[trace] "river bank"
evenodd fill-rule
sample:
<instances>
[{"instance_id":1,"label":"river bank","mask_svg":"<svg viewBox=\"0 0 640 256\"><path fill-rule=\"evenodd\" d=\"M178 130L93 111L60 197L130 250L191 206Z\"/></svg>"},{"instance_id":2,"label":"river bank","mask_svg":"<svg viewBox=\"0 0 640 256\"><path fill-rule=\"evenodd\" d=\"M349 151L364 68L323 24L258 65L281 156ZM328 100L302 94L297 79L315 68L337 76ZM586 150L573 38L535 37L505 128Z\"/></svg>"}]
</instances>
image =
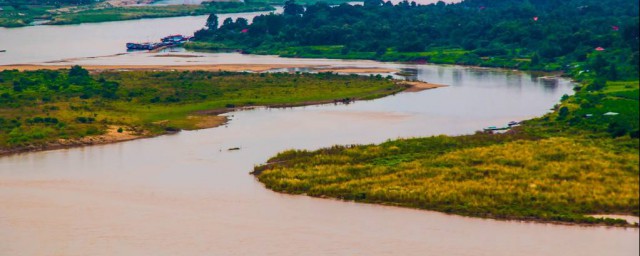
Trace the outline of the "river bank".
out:
<instances>
[{"instance_id":1,"label":"river bank","mask_svg":"<svg viewBox=\"0 0 640 256\"><path fill-rule=\"evenodd\" d=\"M571 226L487 220L396 207L362 204L273 193L247 175L247 171L276 153L291 148L317 149L337 144L363 144L384 142L390 138L427 136L438 134L469 134L481 127L516 120L522 120L545 113L563 94L571 94L571 84L563 78L553 87L546 86L527 73L469 69L455 66L403 65L395 67L417 68L417 79L451 86L423 93L402 93L372 101L357 101L347 106L342 104L280 109L256 109L225 114L234 120L221 128L182 132L173 135L106 145L7 156L0 158L0 199L4 206L0 220L1 249L16 255L35 255L55 251L67 254L111 255L141 252L159 255L180 254L222 254L231 255L264 254L297 255L302 250L313 250L320 254L409 255L439 254L466 255L471 251L479 255L511 255L515 250L528 255L560 254L565 255L629 255L637 249L637 229ZM491 239L477 240L488 232L492 233ZM305 232L281 232L284 230L305 230ZM27 246L38 241L39 247ZM235 152L226 149L240 147ZM249 239L253 246L245 246ZM68 246L70 241L79 246Z\"/></svg>"},{"instance_id":2,"label":"river bank","mask_svg":"<svg viewBox=\"0 0 640 256\"><path fill-rule=\"evenodd\" d=\"M191 77L190 83L202 83L203 77L221 76L239 79L243 86L253 87L265 82L261 78L282 80L281 86L286 83L283 79L289 78L301 82L300 89L296 84L293 92L285 88L283 92L288 96L278 94L279 89L268 87L259 89L253 97L255 89L248 88L239 95L249 94L249 96L227 96L221 101L203 98L222 96L218 88L211 92L197 92L199 100L187 100L189 96L182 100L174 95L169 95L165 100L157 96L149 98L152 105L138 99L131 103L120 102L117 95L127 93L116 91L105 99L89 99L85 102L75 100L46 102L42 108L38 107L26 110L26 115L15 116L10 107L1 110L7 114L2 123L8 131L0 140L7 145L0 150L0 155L113 143L174 133L180 130L195 130L216 127L226 123L228 118L219 115L226 113L256 107L278 108L326 104L348 104L358 100L376 99L402 91L417 91L442 87L428 83L396 81L372 77L348 77L329 74L307 75L274 73L257 75L234 73L219 73L202 70L211 70L211 66L182 67L181 71L196 72L201 73L174 73L173 67L112 67L98 66L87 69L102 80L107 79L107 83L119 83L131 92L139 90L137 86L145 86L145 90L164 90L162 83L151 78L160 76L169 79L178 75ZM225 65L226 71L221 71L221 65L214 68L218 72L229 72L238 68L265 71L266 66L256 65ZM43 66L20 66L24 70L19 72L33 72L32 79L37 77ZM2 75L9 77L15 76L17 71L5 71ZM264 96L263 90L268 90L270 95L265 99L257 99L258 95ZM336 89L336 83L346 83L349 88ZM44 66L56 70L66 70L59 66ZM15 128L12 123L25 123ZM149 89L147 83L157 84ZM222 83L236 83L232 79ZM142 111L131 111L135 109L146 108ZM40 117L41 113L46 113L46 118ZM74 110L83 105L80 112ZM86 111L93 113L89 118ZM58 138L58 132L65 135ZM159 101L162 105L152 104ZM185 100L193 102L179 103ZM238 89L230 88L231 92ZM50 97L43 94L43 98Z\"/></svg>"},{"instance_id":3,"label":"river bank","mask_svg":"<svg viewBox=\"0 0 640 256\"><path fill-rule=\"evenodd\" d=\"M329 69L321 65L301 64L211 64L191 65L186 65L82 65L85 69L96 72L109 71L210 71L249 72L263 72L276 69L286 69L307 68L312 69L317 72L324 72L347 73L353 74L360 73L387 73L396 72L399 70L386 68L362 67L340 68ZM0 71L5 70L33 71L38 70L58 70L71 68L74 65L64 65L19 64L15 65L0 65ZM178 56L186 58L198 57L194 55L159 55L155 57L174 57Z\"/></svg>"},{"instance_id":4,"label":"river bank","mask_svg":"<svg viewBox=\"0 0 640 256\"><path fill-rule=\"evenodd\" d=\"M434 137L392 140L378 145L335 146L314 151L285 151L269 159L265 165L255 167L253 173L267 188L280 192L369 203L409 207L477 217L541 222L638 227L638 222L628 222L638 217L638 141L637 128L638 102L637 98L638 82L610 82L596 90L605 97L592 98L594 84L583 85L576 95L564 97L552 113L525 121L505 134L490 135L479 133L473 135L449 137ZM617 112L610 119L606 113L615 108Z\"/></svg>"},{"instance_id":5,"label":"river bank","mask_svg":"<svg viewBox=\"0 0 640 256\"><path fill-rule=\"evenodd\" d=\"M94 4L74 5L67 6L60 8L54 6L42 5L35 5L21 6L21 10L10 9L6 6L0 6L8 9L0 11L0 27L19 27L35 25L64 25L118 21L132 20L150 18L164 18L173 17L207 15L213 13L219 14L232 13L244 13L274 11L277 9L267 3L216 2L207 2L196 5L149 5L154 1L150 0L113 0Z\"/></svg>"}]
</instances>

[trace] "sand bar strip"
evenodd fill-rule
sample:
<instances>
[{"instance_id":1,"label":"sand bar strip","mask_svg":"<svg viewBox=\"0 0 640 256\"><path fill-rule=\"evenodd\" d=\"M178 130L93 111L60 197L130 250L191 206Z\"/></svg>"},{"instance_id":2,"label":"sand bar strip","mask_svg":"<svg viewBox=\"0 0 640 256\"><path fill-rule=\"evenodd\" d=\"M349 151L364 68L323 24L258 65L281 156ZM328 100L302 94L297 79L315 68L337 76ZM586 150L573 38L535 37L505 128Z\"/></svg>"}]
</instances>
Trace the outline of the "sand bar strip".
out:
<instances>
[{"instance_id":1,"label":"sand bar strip","mask_svg":"<svg viewBox=\"0 0 640 256\"><path fill-rule=\"evenodd\" d=\"M448 85L435 84L426 82L416 81L401 81L403 82L399 82L399 84L403 84L407 86L409 88L404 92L417 92L425 90L433 89L438 88L445 87Z\"/></svg>"},{"instance_id":2,"label":"sand bar strip","mask_svg":"<svg viewBox=\"0 0 640 256\"><path fill-rule=\"evenodd\" d=\"M185 70L212 71L233 71L238 72L242 71L261 72L267 71L272 69L293 68L300 68L311 67L314 65L301 65L279 64L217 64L213 65L82 65L83 68L92 71L135 71L139 70L146 71L166 71L177 70L181 71ZM73 65L42 65L20 64L18 65L0 65L0 71L5 70L12 70L29 71L45 69L49 70L68 69Z\"/></svg>"}]
</instances>

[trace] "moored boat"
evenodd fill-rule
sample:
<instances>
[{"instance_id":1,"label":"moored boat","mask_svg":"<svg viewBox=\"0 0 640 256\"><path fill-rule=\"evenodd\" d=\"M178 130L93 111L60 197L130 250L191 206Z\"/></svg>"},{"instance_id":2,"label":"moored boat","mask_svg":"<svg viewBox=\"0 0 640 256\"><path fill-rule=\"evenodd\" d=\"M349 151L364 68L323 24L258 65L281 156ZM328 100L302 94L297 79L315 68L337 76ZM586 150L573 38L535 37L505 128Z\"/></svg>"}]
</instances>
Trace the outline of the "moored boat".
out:
<instances>
[{"instance_id":1,"label":"moored boat","mask_svg":"<svg viewBox=\"0 0 640 256\"><path fill-rule=\"evenodd\" d=\"M146 42L144 43L136 43L130 42L126 44L127 50L154 50L163 47L168 47L180 45L190 40L193 37L189 37L177 34L178 35L172 35L161 38L161 42L153 43Z\"/></svg>"}]
</instances>

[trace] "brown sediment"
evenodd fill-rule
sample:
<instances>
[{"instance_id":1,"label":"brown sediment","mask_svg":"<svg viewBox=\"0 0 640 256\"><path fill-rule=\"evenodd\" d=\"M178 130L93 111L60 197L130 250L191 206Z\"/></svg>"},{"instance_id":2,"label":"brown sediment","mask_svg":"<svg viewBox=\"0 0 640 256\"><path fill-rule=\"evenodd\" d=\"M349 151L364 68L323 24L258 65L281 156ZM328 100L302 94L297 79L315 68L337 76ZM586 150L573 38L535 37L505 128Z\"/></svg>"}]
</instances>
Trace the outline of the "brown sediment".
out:
<instances>
[{"instance_id":1,"label":"brown sediment","mask_svg":"<svg viewBox=\"0 0 640 256\"><path fill-rule=\"evenodd\" d=\"M147 71L151 70L160 71L166 71L177 70L182 71L186 70L203 71L232 71L236 72L241 71L262 72L274 69L293 68L306 68L317 67L317 65L281 64L219 64L209 65L204 64L200 65L82 65L83 68L92 71L113 71L140 70ZM399 70L383 68L362 68L353 67L349 68L326 68L316 69L317 72L355 73L392 73ZM68 69L73 65L47 65L25 64L17 64L15 65L0 65L0 70L12 70L29 71L45 69L51 70ZM154 57L169 57L192 58L201 57L198 55L174 54L155 55ZM69 60L59 60L61 61L49 62L50 63L65 63Z\"/></svg>"},{"instance_id":2,"label":"brown sediment","mask_svg":"<svg viewBox=\"0 0 640 256\"><path fill-rule=\"evenodd\" d=\"M227 122L227 118L223 116L213 115L195 115L186 117L190 120L194 121L195 123L194 125L196 129L200 129L211 128L216 127L222 125Z\"/></svg>"},{"instance_id":3,"label":"brown sediment","mask_svg":"<svg viewBox=\"0 0 640 256\"><path fill-rule=\"evenodd\" d=\"M640 222L640 217L631 215L619 214L597 214L593 215L588 215L595 218L602 218L621 219L627 221L627 223L637 226Z\"/></svg>"},{"instance_id":4,"label":"brown sediment","mask_svg":"<svg viewBox=\"0 0 640 256\"><path fill-rule=\"evenodd\" d=\"M67 139L62 139L44 144L38 145L31 145L22 147L5 149L0 149L0 156L26 152L30 152L51 150L68 148L85 146L107 144L132 140L153 136L147 132L124 126L110 125L104 134L92 136L86 136L81 138ZM117 131L122 128L121 132Z\"/></svg>"},{"instance_id":5,"label":"brown sediment","mask_svg":"<svg viewBox=\"0 0 640 256\"><path fill-rule=\"evenodd\" d=\"M448 85L435 84L426 82L416 81L402 81L398 84L407 86L407 88L404 92L417 92L425 90L443 87L445 87Z\"/></svg>"},{"instance_id":6,"label":"brown sediment","mask_svg":"<svg viewBox=\"0 0 640 256\"><path fill-rule=\"evenodd\" d=\"M203 57L202 55L198 55L182 54L165 54L161 55L155 55L152 57L171 57L188 58L192 58Z\"/></svg>"},{"instance_id":7,"label":"brown sediment","mask_svg":"<svg viewBox=\"0 0 640 256\"><path fill-rule=\"evenodd\" d=\"M176 132L179 130L168 130L162 133L151 133L147 131L137 130L131 127L123 127L122 132L118 132L120 126L110 125L105 134L72 139L61 139L57 141L39 145L32 145L16 148L0 148L0 156L26 152L30 152L51 150L85 146L106 144L158 136ZM348 104L362 98L345 98L339 99L284 103L259 106L247 106L197 111L187 118L194 121L194 129L201 129L217 127L226 123L228 119L224 116L219 115L238 110L243 110L257 107L282 108L327 104ZM91 71L97 72L101 71L146 70L194 70L217 71L252 71L259 72L279 68L293 67L292 65L264 64L247 65L237 64L226 64L222 65L193 65L183 66L141 65L82 66ZM446 86L416 81L411 82L405 81L397 81L398 88L392 92L386 90L372 93L383 95L404 91L409 92L414 92ZM8 65L0 66L0 71L16 69L23 71L46 69L54 70L59 69L69 69L71 65L35 65L26 64L22 65ZM160 125L170 123L168 119L153 123Z\"/></svg>"},{"instance_id":8,"label":"brown sediment","mask_svg":"<svg viewBox=\"0 0 640 256\"><path fill-rule=\"evenodd\" d=\"M128 6L130 5L149 4L155 1L153 0L108 0L107 3L114 7Z\"/></svg>"},{"instance_id":9,"label":"brown sediment","mask_svg":"<svg viewBox=\"0 0 640 256\"><path fill-rule=\"evenodd\" d=\"M385 68L367 68L351 67L347 67L345 68L328 68L318 69L315 71L320 72L328 72L347 73L390 73L397 72L400 70Z\"/></svg>"}]
</instances>

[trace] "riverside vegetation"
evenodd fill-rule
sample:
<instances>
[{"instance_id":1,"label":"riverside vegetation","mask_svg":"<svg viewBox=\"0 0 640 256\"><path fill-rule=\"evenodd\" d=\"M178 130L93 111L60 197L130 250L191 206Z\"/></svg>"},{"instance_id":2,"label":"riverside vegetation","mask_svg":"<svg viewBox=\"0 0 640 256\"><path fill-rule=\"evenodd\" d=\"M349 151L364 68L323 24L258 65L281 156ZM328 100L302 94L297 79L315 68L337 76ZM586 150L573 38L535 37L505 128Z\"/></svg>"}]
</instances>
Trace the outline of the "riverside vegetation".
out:
<instances>
[{"instance_id":1,"label":"riverside vegetation","mask_svg":"<svg viewBox=\"0 0 640 256\"><path fill-rule=\"evenodd\" d=\"M638 77L638 2L622 0L573 0L569 1L553 0L467 0L454 4L443 4L418 5L413 2L401 2L395 5L390 2L371 0L364 1L364 6L344 4L336 6L318 3L304 7L290 0L285 3L283 13L256 16L250 24L244 19L230 20L219 26L209 26L195 33L196 42L188 47L199 49L239 49L247 53L264 54L276 54L292 57L316 57L347 59L372 59L386 61L411 61L447 64L475 65L533 70L559 71L570 72L577 69L587 72L583 64L600 55L604 63L603 68L616 70L610 75L625 75L629 77ZM603 51L596 51L599 46Z\"/></svg>"},{"instance_id":2,"label":"riverside vegetation","mask_svg":"<svg viewBox=\"0 0 640 256\"><path fill-rule=\"evenodd\" d=\"M44 24L53 25L73 24L151 18L202 15L213 13L231 13L275 10L272 6L266 3L256 2L205 2L199 5L171 5L163 6L159 5L131 6L113 6L106 2L80 1L38 1L0 0L0 27L14 27L25 26L36 20L42 20Z\"/></svg>"},{"instance_id":3,"label":"riverside vegetation","mask_svg":"<svg viewBox=\"0 0 640 256\"><path fill-rule=\"evenodd\" d=\"M0 27L19 27L29 25L38 20L40 24L57 25L129 20L136 19L204 15L215 13L235 13L248 12L271 11L275 10L274 5L283 5L282 1L265 1L261 0L247 1L208 1L198 5L161 5L119 6L111 4L110 1L88 1L84 0L76 1L63 0L59 1L41 0L0 0ZM338 4L348 2L348 0L332 0L328 3ZM314 4L316 0L302 0L301 3Z\"/></svg>"},{"instance_id":4,"label":"riverside vegetation","mask_svg":"<svg viewBox=\"0 0 640 256\"><path fill-rule=\"evenodd\" d=\"M426 209L471 216L510 219L627 225L626 221L590 217L591 214L624 214L638 216L639 202L638 81L625 82L610 82L602 88L592 91L593 85L582 88L575 96L565 97L553 113L526 122L521 126L505 134L488 134L480 132L472 135L454 137L442 136L394 140L378 145L336 146L315 151L293 150L283 152L268 160L267 164L255 167L254 173L267 187L276 191ZM616 111L617 115L602 115L610 111Z\"/></svg>"},{"instance_id":5,"label":"riverside vegetation","mask_svg":"<svg viewBox=\"0 0 640 256\"><path fill-rule=\"evenodd\" d=\"M408 56L418 56L431 52L438 56L460 56L450 59L452 63L512 67L523 69L562 71L578 82L575 95L563 97L552 113L530 120L504 134L488 134L481 132L471 135L453 137L445 136L393 140L377 145L336 146L313 151L293 150L280 153L261 166L256 166L253 173L270 189L282 192L426 209L469 216L509 219L617 225L631 225L624 220L590 217L594 214L639 215L639 130L638 35L637 2L607 1L468 1L458 4L421 7L406 3L394 6L385 3L359 7L340 6L341 10L322 7L307 8L307 12L292 19L314 20L345 12L344 16L361 15L385 22L385 18L377 13L388 13L390 23L397 13L413 14L414 22L400 23L412 27L395 36L395 32L365 33L354 29L350 35L375 37L384 33L389 40L410 35L408 31L427 31L430 36L414 37L421 42L416 51L405 51ZM402 42L395 42L396 48L384 45L375 58L381 59L401 52ZM333 51L351 47L344 55L364 44L366 40L351 40L346 45L317 47ZM274 43L284 33L274 35L268 50L310 46L291 46ZM460 48L450 50L456 37ZM439 57L425 60L449 63ZM504 64L522 58L517 65ZM487 53L490 58L483 60L481 52ZM418 15L417 10L426 11L425 15ZM381 38L370 42L385 43ZM478 62L460 61L472 58ZM599 45L606 50L593 50ZM248 48L259 50L261 45ZM333 28L342 31L349 27ZM537 15L537 21L530 18Z\"/></svg>"},{"instance_id":6,"label":"riverside vegetation","mask_svg":"<svg viewBox=\"0 0 640 256\"><path fill-rule=\"evenodd\" d=\"M237 107L261 105L268 106L290 106L323 102L346 101L354 99L371 99L395 93L406 88L392 80L378 76L363 77L354 75L345 76L328 73L305 74L264 73L258 74L223 72L189 71L139 72L104 72L92 74L77 65L66 71L43 70L22 72L9 70L0 72L0 151L5 153L26 150L44 149L57 145L62 140L73 140L105 134L109 128L118 128L118 132L130 133L139 136L151 136L184 129L193 129L207 127L218 124L207 125L206 121L213 115L225 112Z\"/></svg>"}]
</instances>

